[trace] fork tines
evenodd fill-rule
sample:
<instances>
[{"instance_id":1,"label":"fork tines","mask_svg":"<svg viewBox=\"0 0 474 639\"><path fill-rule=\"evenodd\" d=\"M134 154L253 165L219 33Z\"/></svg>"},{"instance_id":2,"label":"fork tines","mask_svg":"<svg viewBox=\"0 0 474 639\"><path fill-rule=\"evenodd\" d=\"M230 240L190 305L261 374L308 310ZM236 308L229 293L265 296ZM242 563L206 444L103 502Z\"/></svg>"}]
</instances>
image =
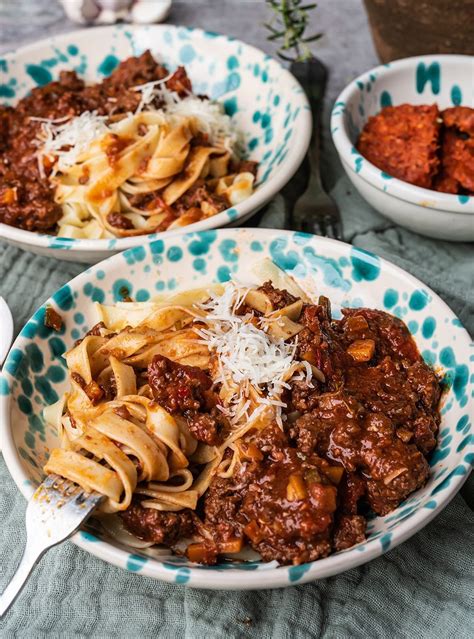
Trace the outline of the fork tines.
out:
<instances>
[{"instance_id":1,"label":"fork tines","mask_svg":"<svg viewBox=\"0 0 474 639\"><path fill-rule=\"evenodd\" d=\"M79 485L65 478L58 475L53 474L47 476L43 483L39 488L43 487L45 489L49 492L54 491L61 495L70 499L74 497L77 493L77 496L85 492Z\"/></svg>"}]
</instances>

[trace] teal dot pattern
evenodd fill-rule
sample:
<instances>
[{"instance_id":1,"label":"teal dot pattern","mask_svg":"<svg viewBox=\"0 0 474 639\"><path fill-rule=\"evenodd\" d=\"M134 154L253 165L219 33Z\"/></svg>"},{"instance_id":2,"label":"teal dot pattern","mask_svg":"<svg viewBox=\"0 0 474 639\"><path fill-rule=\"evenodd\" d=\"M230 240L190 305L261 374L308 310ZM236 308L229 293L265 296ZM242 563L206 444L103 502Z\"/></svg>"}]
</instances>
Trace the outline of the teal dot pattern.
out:
<instances>
[{"instance_id":1,"label":"teal dot pattern","mask_svg":"<svg viewBox=\"0 0 474 639\"><path fill-rule=\"evenodd\" d=\"M427 85L431 90L432 94L437 95L439 94L441 85L441 68L439 62L433 62L429 64L425 64L424 62L420 62L417 66L416 73L416 88L419 94L424 92Z\"/></svg>"},{"instance_id":2,"label":"teal dot pattern","mask_svg":"<svg viewBox=\"0 0 474 639\"><path fill-rule=\"evenodd\" d=\"M474 360L474 350L469 351L469 339L461 324L429 290L376 256L362 249L305 234L267 230L235 229L184 234L127 251L87 270L54 294L25 325L7 358L0 380L0 419L7 421L11 405L14 409L16 447L26 470L29 490L40 482L48 451L55 443L56 435L42 417L42 408L56 400L68 387L64 354L95 320L93 300L110 304L129 294L139 301L151 301L157 293L200 287L211 282L224 282L234 277L243 282L250 281L252 264L269 257L281 268L299 280L303 287L331 298L335 317L340 316L341 307L365 306L384 309L401 317L413 333L423 355L443 377L445 388L442 406L443 418L436 449L430 459L432 474L426 486L414 494L385 518L374 518L369 523L367 542L342 552L352 556L371 558L389 550L399 543L398 531L430 517L446 500L449 491L460 486L469 472L474 456L471 401L473 394L469 371ZM223 573L259 572L270 569L261 562L227 563L211 567L193 565L184 558L166 555L158 560L147 555L147 550L120 554L119 565L134 573L154 575L159 565L161 578L180 584L193 584L193 579L205 571ZM276 569L289 585L317 578L319 569L329 560ZM78 544L98 555L108 542L97 531L86 528L75 538ZM45 308L52 305L64 319L62 334L58 334L44 326Z\"/></svg>"},{"instance_id":3,"label":"teal dot pattern","mask_svg":"<svg viewBox=\"0 0 474 639\"><path fill-rule=\"evenodd\" d=\"M451 100L453 105L456 106L460 106L462 103L462 91L459 85L456 84L452 86L451 91Z\"/></svg>"},{"instance_id":4,"label":"teal dot pattern","mask_svg":"<svg viewBox=\"0 0 474 639\"><path fill-rule=\"evenodd\" d=\"M102 76L109 76L113 72L120 62L116 55L111 54L107 54L101 62L98 67L97 72Z\"/></svg>"},{"instance_id":5,"label":"teal dot pattern","mask_svg":"<svg viewBox=\"0 0 474 639\"><path fill-rule=\"evenodd\" d=\"M390 94L387 90L383 90L381 94L380 99L380 107L383 108L388 106L392 106L392 99Z\"/></svg>"}]
</instances>

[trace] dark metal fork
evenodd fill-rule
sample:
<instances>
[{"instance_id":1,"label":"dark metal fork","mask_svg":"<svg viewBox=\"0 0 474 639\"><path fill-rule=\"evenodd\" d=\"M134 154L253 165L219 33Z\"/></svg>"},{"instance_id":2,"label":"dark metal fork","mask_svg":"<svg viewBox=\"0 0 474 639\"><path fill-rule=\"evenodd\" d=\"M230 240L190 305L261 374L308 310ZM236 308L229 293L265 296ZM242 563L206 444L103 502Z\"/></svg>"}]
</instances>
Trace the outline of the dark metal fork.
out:
<instances>
[{"instance_id":1,"label":"dark metal fork","mask_svg":"<svg viewBox=\"0 0 474 639\"><path fill-rule=\"evenodd\" d=\"M307 94L311 107L313 122L313 131L307 157L309 165L309 180L305 191L298 199L289 213L289 223L293 230L311 233L337 239L342 239L342 224L339 210L336 204L325 191L321 180L320 169L320 142L322 107L327 77L327 71L324 65L315 57L305 62L295 62L291 64L290 70L298 80Z\"/></svg>"}]
</instances>

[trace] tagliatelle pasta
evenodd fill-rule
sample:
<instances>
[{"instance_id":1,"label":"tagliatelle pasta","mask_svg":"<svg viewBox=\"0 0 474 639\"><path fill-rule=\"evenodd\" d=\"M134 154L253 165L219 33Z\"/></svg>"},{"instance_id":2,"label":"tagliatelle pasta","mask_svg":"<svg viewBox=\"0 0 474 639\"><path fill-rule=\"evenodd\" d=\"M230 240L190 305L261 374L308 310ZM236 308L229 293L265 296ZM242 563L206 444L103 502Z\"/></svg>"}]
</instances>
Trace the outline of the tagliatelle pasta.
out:
<instances>
[{"instance_id":1,"label":"tagliatelle pasta","mask_svg":"<svg viewBox=\"0 0 474 639\"><path fill-rule=\"evenodd\" d=\"M54 450L46 467L46 472L55 472L76 481L85 488L103 493L108 498L103 507L104 512L115 512L126 509L138 484L146 481L145 493L153 507L174 510L179 506L196 507L197 490L189 490L191 475L182 473L188 466L188 456L195 452L198 443L190 436L185 420L176 419L152 400L149 385L140 382L137 371L145 369L160 348L164 329L167 340L163 345L168 353L171 344L179 345L183 338L183 330L178 330L179 321L188 317L192 309L163 307L161 314L153 313L153 330L141 323L133 328L127 327L115 336L105 324L98 330L103 335L89 335L65 355L71 379L71 389L55 408L62 413L59 419L63 448ZM183 481L179 485L161 486L155 482L165 482L177 476ZM58 417L50 406L46 418L58 424ZM173 332L169 332L169 310L177 310L173 315ZM205 352L205 347L200 345L198 350ZM137 358L137 353L146 355Z\"/></svg>"}]
</instances>

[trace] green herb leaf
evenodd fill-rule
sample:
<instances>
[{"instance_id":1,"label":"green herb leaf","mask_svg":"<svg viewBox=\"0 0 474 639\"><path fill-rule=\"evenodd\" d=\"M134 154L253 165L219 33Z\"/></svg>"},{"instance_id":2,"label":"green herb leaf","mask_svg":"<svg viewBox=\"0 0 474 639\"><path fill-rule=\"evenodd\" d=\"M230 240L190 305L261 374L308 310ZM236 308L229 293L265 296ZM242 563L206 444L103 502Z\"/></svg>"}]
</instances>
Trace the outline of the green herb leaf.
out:
<instances>
[{"instance_id":1,"label":"green herb leaf","mask_svg":"<svg viewBox=\"0 0 474 639\"><path fill-rule=\"evenodd\" d=\"M274 14L270 22L263 25L271 32L267 37L268 41L282 40L282 44L277 52L278 57L290 62L297 61L304 61L313 57L311 50L308 44L317 40L322 37L321 33L310 36L304 36L309 20L309 12L313 10L317 7L316 3L302 5L302 0L267 0L268 6L273 10ZM285 53L293 49L293 58Z\"/></svg>"}]
</instances>

